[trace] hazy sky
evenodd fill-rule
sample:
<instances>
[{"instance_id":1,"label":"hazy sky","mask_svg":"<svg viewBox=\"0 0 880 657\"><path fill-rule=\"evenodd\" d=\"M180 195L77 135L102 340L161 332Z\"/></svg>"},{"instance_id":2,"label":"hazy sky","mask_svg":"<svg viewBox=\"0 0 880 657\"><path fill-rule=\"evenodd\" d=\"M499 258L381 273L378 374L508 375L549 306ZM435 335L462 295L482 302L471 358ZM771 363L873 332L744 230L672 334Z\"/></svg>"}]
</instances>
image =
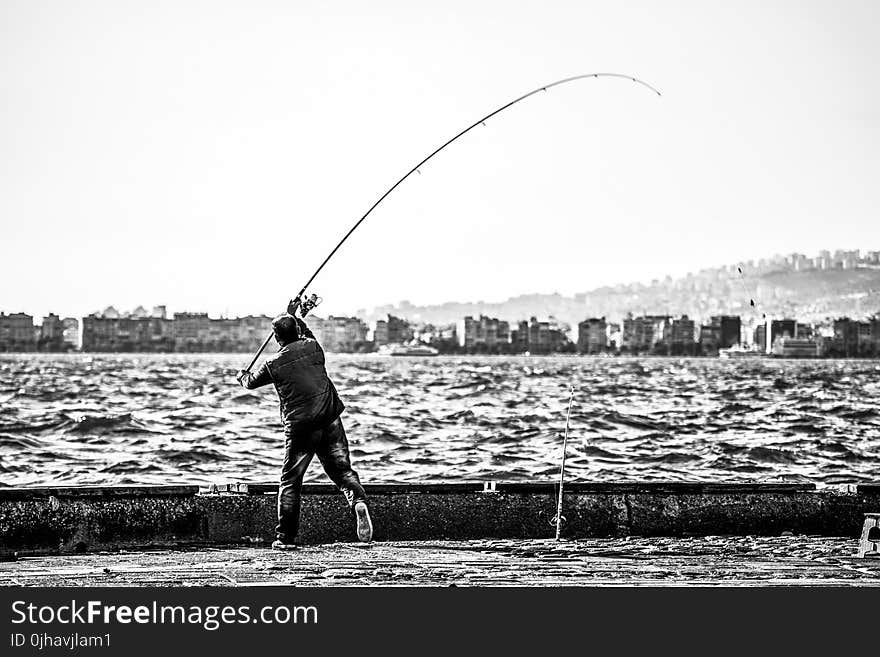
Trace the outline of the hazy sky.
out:
<instances>
[{"instance_id":1,"label":"hazy sky","mask_svg":"<svg viewBox=\"0 0 880 657\"><path fill-rule=\"evenodd\" d=\"M880 2L861 2L435 2L169 2L1 0L0 16L0 310L82 315L111 304L124 309L140 304L231 314L278 312L342 235L393 182L424 155L484 113L535 87L569 75L597 71L630 72L663 90L662 99L625 80L599 79L563 86L519 104L443 152L379 206L313 286L327 300L321 311L340 313L392 301L499 300L518 293L585 290L603 284L647 279L780 252L844 248L880 249Z\"/></svg>"}]
</instances>

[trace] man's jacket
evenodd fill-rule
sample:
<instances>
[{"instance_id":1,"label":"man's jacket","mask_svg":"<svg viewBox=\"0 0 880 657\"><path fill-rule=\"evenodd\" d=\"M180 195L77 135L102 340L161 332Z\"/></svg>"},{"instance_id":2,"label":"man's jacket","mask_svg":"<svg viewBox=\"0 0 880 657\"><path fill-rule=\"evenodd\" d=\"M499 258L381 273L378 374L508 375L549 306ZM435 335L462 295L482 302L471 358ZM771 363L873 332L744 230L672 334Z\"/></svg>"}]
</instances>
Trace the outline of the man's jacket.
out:
<instances>
[{"instance_id":1,"label":"man's jacket","mask_svg":"<svg viewBox=\"0 0 880 657\"><path fill-rule=\"evenodd\" d=\"M286 430L321 428L330 424L343 412L344 406L326 372L324 351L314 339L303 338L286 345L274 355L266 360L255 374L249 373L243 377L241 383L245 388L253 389L273 382L279 397L281 418Z\"/></svg>"}]
</instances>

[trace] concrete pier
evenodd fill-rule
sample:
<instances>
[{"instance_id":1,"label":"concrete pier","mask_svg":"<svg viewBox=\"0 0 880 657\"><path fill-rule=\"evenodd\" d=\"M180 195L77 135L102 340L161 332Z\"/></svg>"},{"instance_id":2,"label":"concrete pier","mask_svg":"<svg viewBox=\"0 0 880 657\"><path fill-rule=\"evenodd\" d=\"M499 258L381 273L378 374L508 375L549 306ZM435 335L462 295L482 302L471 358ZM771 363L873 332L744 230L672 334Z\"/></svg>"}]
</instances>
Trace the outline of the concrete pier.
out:
<instances>
[{"instance_id":1,"label":"concrete pier","mask_svg":"<svg viewBox=\"0 0 880 657\"><path fill-rule=\"evenodd\" d=\"M0 586L297 586L643 586L880 586L880 559L856 557L857 540L853 538L797 536L753 537L705 537L602 538L555 541L551 539L393 542L370 544L344 543L304 546L292 552L250 547L146 550L29 557L0 563Z\"/></svg>"},{"instance_id":2,"label":"concrete pier","mask_svg":"<svg viewBox=\"0 0 880 657\"><path fill-rule=\"evenodd\" d=\"M233 483L210 486L149 486L0 488L0 557L78 553L107 550L233 545L265 545L273 540L276 484ZM749 536L776 536L785 533L858 538L865 513L880 512L880 485L861 485L819 490L810 484L642 483L567 483L564 498L564 538L637 537L730 535ZM470 483L404 484L367 486L377 541L405 541L513 539L542 539L552 537L557 489L553 483L474 482ZM301 542L308 544L354 541L353 526L343 499L331 485L305 485Z\"/></svg>"}]
</instances>

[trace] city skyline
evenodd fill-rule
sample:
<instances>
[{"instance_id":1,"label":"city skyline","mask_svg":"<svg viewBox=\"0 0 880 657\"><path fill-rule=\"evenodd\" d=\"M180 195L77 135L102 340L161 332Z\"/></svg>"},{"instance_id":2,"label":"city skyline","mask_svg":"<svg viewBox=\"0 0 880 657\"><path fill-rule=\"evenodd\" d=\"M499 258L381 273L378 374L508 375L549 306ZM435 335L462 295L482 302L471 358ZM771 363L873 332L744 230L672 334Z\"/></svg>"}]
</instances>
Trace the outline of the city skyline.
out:
<instances>
[{"instance_id":1,"label":"city skyline","mask_svg":"<svg viewBox=\"0 0 880 657\"><path fill-rule=\"evenodd\" d=\"M880 297L857 293L878 307L868 314L828 313L818 322L814 312L826 302L814 287L818 283L829 294L828 282L846 285L854 278L867 286L880 275L880 251L824 250L813 256L795 253L702 270L679 279L621 286L574 295L577 318L572 322L539 305L540 295L532 295L530 307L516 319L494 317L484 312L461 312L468 304L452 304L458 311L453 321L424 318L419 308L407 303L401 318L384 311L371 319L365 310L346 315L309 315L310 328L328 351L371 352L380 347L407 343L428 345L438 353L620 353L651 353L659 355L712 355L739 345L756 345L764 353L791 357L872 356L880 355ZM231 317L187 310L170 313L162 303L148 310L143 306L121 311L111 306L79 318L48 314L38 326L28 313L0 311L0 351L169 352L246 352L261 340L271 317L264 314ZM713 295L730 296L733 278L741 284L743 294L761 297L761 280L774 279L778 282L764 291L783 302L771 316L759 311L752 298L747 318L718 305ZM798 299L778 283L780 277L818 275L832 276L831 282L811 278L789 287L811 289L808 317L795 310ZM665 288L660 297L667 312L637 314L634 308ZM608 291L630 304L615 314L607 312ZM674 297L687 304L672 311Z\"/></svg>"},{"instance_id":2,"label":"city skyline","mask_svg":"<svg viewBox=\"0 0 880 657\"><path fill-rule=\"evenodd\" d=\"M449 326L413 322L389 315L369 325L360 317L310 316L309 329L327 352L398 355L479 354L514 355L579 354L751 357L763 355L800 358L880 356L880 312L864 320L840 317L820 323L802 322L796 317L770 318L751 324L738 315L716 315L698 322L686 315L628 315L617 322L594 316L578 322L575 328L551 318L545 322L534 317L513 322L483 315L462 317ZM93 314L80 319L45 316L41 326L35 326L31 315L0 312L0 352L167 353L248 353L264 334L270 317L211 318L205 313L175 313L170 318L161 305L149 313L140 308L134 313L121 314L111 307L104 314ZM429 354L422 350L397 349L407 344L429 347Z\"/></svg>"},{"instance_id":3,"label":"city skyline","mask_svg":"<svg viewBox=\"0 0 880 657\"><path fill-rule=\"evenodd\" d=\"M697 272L688 272L683 276L673 279L667 275L665 280L680 281L695 277L731 274L741 266L748 275L749 286L753 285L752 277L784 267L794 271L837 269L851 269L856 267L871 266L880 269L880 250L863 250L822 249L813 254L790 253L786 255L778 254L747 261L705 268ZM55 312L62 304L52 304L43 312L33 312L26 308L0 308L5 312L24 312L36 318L53 314L80 318L95 314L101 314L109 309L122 314L149 314L153 308L161 308L163 313L204 313L216 318L233 318L274 315L279 313L255 312L240 314L230 313L228 309L213 312L202 307L174 307L161 301L150 305L140 303L128 306L114 303L104 304L83 312L73 313ZM388 302L369 308L346 309L341 312L329 313L339 316L362 316L383 315L394 305ZM661 283L661 278L648 281L630 281L610 284L606 287L618 288L639 287ZM452 303L471 304L493 303L480 300L446 299L439 305ZM589 294L595 290L577 291L572 296L573 300ZM519 297L540 294L532 291L516 295ZM400 304L411 304L413 300L405 300ZM748 289L744 288L745 293L752 294ZM396 308L391 312L402 312ZM507 301L517 297L508 297Z\"/></svg>"},{"instance_id":4,"label":"city skyline","mask_svg":"<svg viewBox=\"0 0 880 657\"><path fill-rule=\"evenodd\" d=\"M832 237L842 249L880 243L878 174L880 170L880 44L874 34L880 7L872 2L757 4L707 8L702 2L551 3L542 11L493 1L413 6L397 1L370 5L300 5L264 0L243 13L237 3L155 5L102 1L39 4L10 0L0 30L2 112L0 186L0 279L5 280L0 305L36 313L85 314L109 302L129 308L141 303L243 315L280 309L348 228L407 168L481 114L545 82L590 71L621 71L644 79L664 92L661 99L618 80L599 80L553 89L492 120L437 158L389 197L314 283L329 313L339 314L401 298L436 304L450 298L501 299L526 291L573 293L623 280L648 280L779 251L816 252ZM266 256L280 238L290 244L281 261Z\"/></svg>"}]
</instances>

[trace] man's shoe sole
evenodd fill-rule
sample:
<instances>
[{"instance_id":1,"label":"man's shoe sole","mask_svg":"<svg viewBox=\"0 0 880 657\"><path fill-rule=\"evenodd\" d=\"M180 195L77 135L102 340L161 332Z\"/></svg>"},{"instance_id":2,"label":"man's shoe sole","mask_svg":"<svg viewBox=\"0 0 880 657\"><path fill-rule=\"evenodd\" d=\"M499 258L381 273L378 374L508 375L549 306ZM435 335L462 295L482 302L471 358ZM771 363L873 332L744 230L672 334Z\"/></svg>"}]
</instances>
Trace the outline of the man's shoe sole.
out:
<instances>
[{"instance_id":1,"label":"man's shoe sole","mask_svg":"<svg viewBox=\"0 0 880 657\"><path fill-rule=\"evenodd\" d=\"M362 502L357 502L354 508L357 524L357 536L359 541L364 542L371 542L373 533L373 527L368 508L366 504Z\"/></svg>"},{"instance_id":2,"label":"man's shoe sole","mask_svg":"<svg viewBox=\"0 0 880 657\"><path fill-rule=\"evenodd\" d=\"M294 550L298 548L295 544L291 544L283 543L277 540L272 543L271 548L278 550Z\"/></svg>"}]
</instances>

